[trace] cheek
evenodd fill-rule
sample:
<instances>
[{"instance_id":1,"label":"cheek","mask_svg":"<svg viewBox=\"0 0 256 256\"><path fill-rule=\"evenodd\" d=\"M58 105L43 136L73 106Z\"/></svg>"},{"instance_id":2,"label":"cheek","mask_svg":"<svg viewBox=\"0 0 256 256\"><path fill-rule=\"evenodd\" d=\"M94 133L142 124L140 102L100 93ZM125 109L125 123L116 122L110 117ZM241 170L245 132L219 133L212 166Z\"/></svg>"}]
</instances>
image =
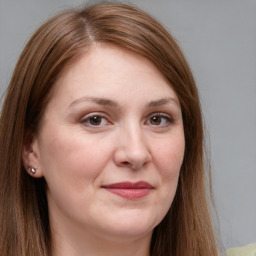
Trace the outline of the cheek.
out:
<instances>
[{"instance_id":1,"label":"cheek","mask_svg":"<svg viewBox=\"0 0 256 256\"><path fill-rule=\"evenodd\" d=\"M100 144L100 148L98 142L78 133L74 132L71 137L71 133L65 134L64 132L60 132L53 136L51 140L45 140L42 144L40 155L41 159L40 160L44 175L48 183L51 183L60 181L65 183L69 187L74 186L80 190L84 188L84 181L90 182L96 179L110 157L105 153L111 151L107 149L108 145L103 143Z\"/></svg>"},{"instance_id":2,"label":"cheek","mask_svg":"<svg viewBox=\"0 0 256 256\"><path fill-rule=\"evenodd\" d=\"M162 187L161 194L161 198L163 199L162 204L166 205L166 212L167 212L172 203L173 199L175 195L178 183L180 171L183 160L185 147L185 143L183 133L179 133L180 136L175 136L175 139L171 140L166 139L156 150L154 154L155 163L158 171L160 175Z\"/></svg>"},{"instance_id":3,"label":"cheek","mask_svg":"<svg viewBox=\"0 0 256 256\"><path fill-rule=\"evenodd\" d=\"M154 156L153 160L157 171L161 180L159 184L157 198L155 207L158 209L158 216L157 223L159 224L167 213L171 206L176 193L179 177L180 169L183 161L184 153L185 146L183 133L180 133L180 136L171 136L162 141L162 143L159 142L152 155Z\"/></svg>"},{"instance_id":4,"label":"cheek","mask_svg":"<svg viewBox=\"0 0 256 256\"><path fill-rule=\"evenodd\" d=\"M182 134L174 140L170 140L166 139L164 143L163 143L157 148L156 149L154 153L154 159L163 178L175 178L179 173L183 160L185 148L184 136Z\"/></svg>"},{"instance_id":5,"label":"cheek","mask_svg":"<svg viewBox=\"0 0 256 256\"><path fill-rule=\"evenodd\" d=\"M69 133L71 132L58 131L60 132L52 134L51 140L45 138L45 139L41 145L40 158L41 156L40 162L47 185L47 191L49 207L52 211L58 209L62 212L71 216L74 214L79 214L81 207L91 204L95 194L97 185L99 181L99 177L110 157L105 153L111 151L108 150L109 144L102 142L99 148L99 143L95 137L93 139L78 132Z\"/></svg>"}]
</instances>

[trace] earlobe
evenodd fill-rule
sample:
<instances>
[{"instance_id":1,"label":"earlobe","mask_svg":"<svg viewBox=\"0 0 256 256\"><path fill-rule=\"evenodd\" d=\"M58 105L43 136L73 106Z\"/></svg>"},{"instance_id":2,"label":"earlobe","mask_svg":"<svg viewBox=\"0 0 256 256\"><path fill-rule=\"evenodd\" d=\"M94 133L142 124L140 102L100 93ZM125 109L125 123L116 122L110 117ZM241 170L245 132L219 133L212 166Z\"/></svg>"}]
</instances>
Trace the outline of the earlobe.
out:
<instances>
[{"instance_id":1,"label":"earlobe","mask_svg":"<svg viewBox=\"0 0 256 256\"><path fill-rule=\"evenodd\" d=\"M33 175L36 174L36 168L34 167L29 167L29 170L27 171L31 172L29 173Z\"/></svg>"},{"instance_id":2,"label":"earlobe","mask_svg":"<svg viewBox=\"0 0 256 256\"><path fill-rule=\"evenodd\" d=\"M40 163L38 153L39 153L37 149L37 142L33 140L29 140L24 144L23 149L22 155L23 165L28 174L36 178L41 178L43 175L42 171L40 167Z\"/></svg>"}]
</instances>

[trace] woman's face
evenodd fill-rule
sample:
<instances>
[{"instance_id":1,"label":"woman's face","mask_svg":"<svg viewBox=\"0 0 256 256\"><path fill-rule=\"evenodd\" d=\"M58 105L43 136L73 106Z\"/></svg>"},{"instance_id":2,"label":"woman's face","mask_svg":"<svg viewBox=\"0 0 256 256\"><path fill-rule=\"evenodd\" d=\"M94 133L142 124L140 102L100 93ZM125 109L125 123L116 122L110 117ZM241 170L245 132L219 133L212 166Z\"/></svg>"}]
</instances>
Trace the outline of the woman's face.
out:
<instances>
[{"instance_id":1,"label":"woman's face","mask_svg":"<svg viewBox=\"0 0 256 256\"><path fill-rule=\"evenodd\" d=\"M72 63L64 69L56 84L54 93L44 113L39 134L34 138L29 156L29 164L37 167L36 177L43 176L47 183L47 192L50 220L53 230L72 236L79 231L82 235L101 236L118 239L150 236L154 227L159 224L166 214L172 203L176 190L185 147L182 117L180 105L176 94L153 64L140 55L118 47L106 44L96 44L79 59Z\"/></svg>"}]
</instances>

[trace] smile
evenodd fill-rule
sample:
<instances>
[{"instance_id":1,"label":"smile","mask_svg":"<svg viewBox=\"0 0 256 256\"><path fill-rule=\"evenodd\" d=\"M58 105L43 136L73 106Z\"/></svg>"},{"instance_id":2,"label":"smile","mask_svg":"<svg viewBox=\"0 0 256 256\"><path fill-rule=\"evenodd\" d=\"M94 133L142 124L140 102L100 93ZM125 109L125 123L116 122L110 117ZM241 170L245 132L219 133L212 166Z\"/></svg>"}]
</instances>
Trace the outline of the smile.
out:
<instances>
[{"instance_id":1,"label":"smile","mask_svg":"<svg viewBox=\"0 0 256 256\"><path fill-rule=\"evenodd\" d=\"M112 193L130 200L137 199L147 196L152 190L153 188L153 186L146 182L142 181L134 183L130 182L123 182L106 185L100 186L103 188Z\"/></svg>"}]
</instances>

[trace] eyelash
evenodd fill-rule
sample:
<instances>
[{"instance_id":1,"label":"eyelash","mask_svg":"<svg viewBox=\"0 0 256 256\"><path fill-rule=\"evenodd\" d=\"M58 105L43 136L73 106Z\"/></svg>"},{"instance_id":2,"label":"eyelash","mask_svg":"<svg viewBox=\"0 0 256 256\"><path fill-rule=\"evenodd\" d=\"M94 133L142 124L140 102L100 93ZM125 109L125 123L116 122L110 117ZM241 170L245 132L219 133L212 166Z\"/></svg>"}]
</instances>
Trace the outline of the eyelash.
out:
<instances>
[{"instance_id":1,"label":"eyelash","mask_svg":"<svg viewBox=\"0 0 256 256\"><path fill-rule=\"evenodd\" d=\"M160 113L154 113L150 115L147 119L145 123L147 125L151 125L156 128L157 127L165 128L174 123L174 121L172 117L168 114L162 113L158 112ZM92 113L83 117L82 121L81 122L87 126L92 127L99 128L103 126L111 124L111 123L106 116L102 113ZM154 124L151 122L153 119L154 118L160 118L160 122L159 124ZM99 124L93 123L93 118L95 118L94 122L95 121L99 120ZM165 123L163 124L160 123L165 119ZM104 122L102 125L102 120L104 120Z\"/></svg>"},{"instance_id":2,"label":"eyelash","mask_svg":"<svg viewBox=\"0 0 256 256\"><path fill-rule=\"evenodd\" d=\"M148 123L149 121L151 125L155 127L159 126L163 127L167 127L172 124L174 123L174 119L168 114L162 113L152 113L154 114L150 115L148 120L147 121ZM161 125L151 123L152 119L152 118L156 118L154 117L161 118L160 122L162 122L164 118L165 121L165 124Z\"/></svg>"},{"instance_id":3,"label":"eyelash","mask_svg":"<svg viewBox=\"0 0 256 256\"><path fill-rule=\"evenodd\" d=\"M103 113L93 113L89 114L83 117L82 122L84 124L88 126L95 127L101 127L105 125L111 124L112 123L108 121L108 120ZM93 118L99 118L100 120L100 125L95 124L91 124L93 123L91 122ZM105 120L106 124L101 125L102 120Z\"/></svg>"}]
</instances>

